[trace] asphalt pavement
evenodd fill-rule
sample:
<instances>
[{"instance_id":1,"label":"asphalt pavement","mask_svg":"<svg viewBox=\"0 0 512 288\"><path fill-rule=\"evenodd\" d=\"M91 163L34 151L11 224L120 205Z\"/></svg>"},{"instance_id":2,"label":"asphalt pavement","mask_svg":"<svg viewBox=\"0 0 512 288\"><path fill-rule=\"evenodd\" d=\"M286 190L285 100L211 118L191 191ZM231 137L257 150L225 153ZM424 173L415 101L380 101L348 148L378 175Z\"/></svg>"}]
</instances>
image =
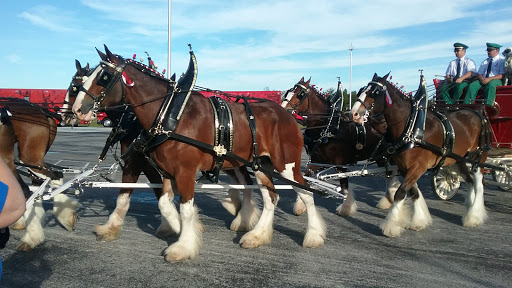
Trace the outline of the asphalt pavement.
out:
<instances>
[{"instance_id":1,"label":"asphalt pavement","mask_svg":"<svg viewBox=\"0 0 512 288\"><path fill-rule=\"evenodd\" d=\"M340 203L340 199L315 197L317 205L328 227L328 235L324 247L308 249L301 246L306 226L306 216L294 216L292 210L296 194L292 191L280 190L281 199L275 214L273 239L270 245L252 249L241 248L237 243L243 234L230 231L229 226L233 218L220 204L227 190L196 191L196 203L200 210L200 218L206 229L203 235L204 246L197 260L174 263L165 262L163 252L168 246L177 240L176 236L160 239L154 235L161 220L157 204L151 189L140 189L135 192L119 239L111 242L98 242L93 231L93 225L105 223L116 205L117 189L85 188L79 199L78 221L74 231L66 231L53 217L51 201L45 201L44 206L47 210L44 225L46 241L32 252L16 252L15 247L24 231L11 231L11 238L6 247L0 251L3 265L3 273L0 287L228 287L512 287L512 217L512 193L490 186L485 186L485 200L490 219L484 226L477 228L461 227L461 216L464 210L465 184L453 199L448 201L439 200L432 192L429 175L425 175L419 182L433 218L433 224L423 232L405 231L401 237L392 239L382 236L379 227L387 212L374 207L384 192L385 180L379 177L354 177L349 180L358 202L358 212L352 217L335 216L335 209ZM56 141L47 155L46 161L83 169L95 164L110 128L59 128ZM100 165L108 166L114 162L111 156ZM116 181L120 181L120 173L110 176ZM261 197L256 192L256 198L261 208ZM143 176L138 182L147 182ZM67 180L75 175L66 175Z\"/></svg>"}]
</instances>

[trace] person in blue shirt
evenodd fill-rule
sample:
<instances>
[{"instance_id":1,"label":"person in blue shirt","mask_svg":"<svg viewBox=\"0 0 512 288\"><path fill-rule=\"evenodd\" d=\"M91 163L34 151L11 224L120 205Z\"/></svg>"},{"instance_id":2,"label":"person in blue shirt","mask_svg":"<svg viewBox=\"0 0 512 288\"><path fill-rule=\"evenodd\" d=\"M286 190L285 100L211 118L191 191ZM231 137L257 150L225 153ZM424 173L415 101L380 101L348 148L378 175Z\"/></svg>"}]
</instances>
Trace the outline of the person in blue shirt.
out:
<instances>
[{"instance_id":1,"label":"person in blue shirt","mask_svg":"<svg viewBox=\"0 0 512 288\"><path fill-rule=\"evenodd\" d=\"M448 104L456 104L463 92L463 91L469 84L469 79L476 70L476 66L474 61L468 57L466 57L466 50L468 46L462 43L458 42L453 44L456 58L450 62L446 71L445 81L443 85L438 89L441 94L441 99L445 101Z\"/></svg>"},{"instance_id":2,"label":"person in blue shirt","mask_svg":"<svg viewBox=\"0 0 512 288\"><path fill-rule=\"evenodd\" d=\"M8 226L12 224L22 217L25 211L25 206L26 204L24 195L21 187L17 180L3 159L0 159L0 226L1 232L7 239L4 239L4 247L9 234L8 230ZM0 280L2 271L1 260L0 262Z\"/></svg>"},{"instance_id":3,"label":"person in blue shirt","mask_svg":"<svg viewBox=\"0 0 512 288\"><path fill-rule=\"evenodd\" d=\"M505 72L504 69L504 57L500 55L499 50L502 46L495 43L486 43L488 58L482 62L476 74L476 80L469 84L466 94L464 104L472 104L475 100L479 90L483 85L484 89L483 93L484 99L484 103L488 105L493 105L496 97L496 87L502 85L502 79Z\"/></svg>"}]
</instances>

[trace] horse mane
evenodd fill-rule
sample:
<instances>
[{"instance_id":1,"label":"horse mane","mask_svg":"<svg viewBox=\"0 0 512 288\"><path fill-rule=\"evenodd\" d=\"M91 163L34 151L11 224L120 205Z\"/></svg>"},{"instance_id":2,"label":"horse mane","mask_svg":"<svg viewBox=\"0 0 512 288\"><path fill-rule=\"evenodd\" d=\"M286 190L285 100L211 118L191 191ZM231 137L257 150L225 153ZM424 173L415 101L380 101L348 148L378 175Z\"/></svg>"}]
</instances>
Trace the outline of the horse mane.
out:
<instances>
[{"instance_id":1,"label":"horse mane","mask_svg":"<svg viewBox=\"0 0 512 288\"><path fill-rule=\"evenodd\" d=\"M133 59L126 59L119 55L115 55L127 64L131 64L134 67L140 71L154 78L167 82L169 82L169 78L168 80L163 74L143 63Z\"/></svg>"},{"instance_id":2,"label":"horse mane","mask_svg":"<svg viewBox=\"0 0 512 288\"><path fill-rule=\"evenodd\" d=\"M407 92L401 89L405 86L398 87L398 85L388 80L386 80L386 83L388 83L402 99L407 100L412 98L411 93L413 92Z\"/></svg>"},{"instance_id":3,"label":"horse mane","mask_svg":"<svg viewBox=\"0 0 512 288\"><path fill-rule=\"evenodd\" d=\"M316 95L320 97L319 98L325 102L326 102L330 101L328 99L329 93L327 92L325 93L320 90L315 86L317 85L309 85L309 86Z\"/></svg>"}]
</instances>

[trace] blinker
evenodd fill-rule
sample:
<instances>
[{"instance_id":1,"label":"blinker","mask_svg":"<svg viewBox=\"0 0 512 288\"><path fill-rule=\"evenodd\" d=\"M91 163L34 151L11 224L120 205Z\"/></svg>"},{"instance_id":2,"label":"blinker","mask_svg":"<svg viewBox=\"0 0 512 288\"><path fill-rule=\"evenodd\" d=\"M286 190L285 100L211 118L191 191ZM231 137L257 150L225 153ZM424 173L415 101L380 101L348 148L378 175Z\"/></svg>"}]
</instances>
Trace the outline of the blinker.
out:
<instances>
[{"instance_id":1,"label":"blinker","mask_svg":"<svg viewBox=\"0 0 512 288\"><path fill-rule=\"evenodd\" d=\"M109 85L112 78L112 73L107 70L103 69L100 73L97 78L97 85L107 88L106 87Z\"/></svg>"}]
</instances>

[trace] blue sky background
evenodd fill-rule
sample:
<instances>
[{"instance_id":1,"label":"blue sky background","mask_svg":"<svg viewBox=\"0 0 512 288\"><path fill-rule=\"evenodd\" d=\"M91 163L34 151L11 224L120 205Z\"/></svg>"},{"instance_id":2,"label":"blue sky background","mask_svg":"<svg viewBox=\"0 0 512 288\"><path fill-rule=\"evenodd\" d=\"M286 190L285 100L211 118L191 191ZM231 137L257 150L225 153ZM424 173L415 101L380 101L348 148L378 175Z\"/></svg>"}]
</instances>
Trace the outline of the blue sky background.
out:
<instances>
[{"instance_id":1,"label":"blue sky background","mask_svg":"<svg viewBox=\"0 0 512 288\"><path fill-rule=\"evenodd\" d=\"M354 47L352 59L352 90L357 90L368 83L374 73L382 75L390 71L394 81L408 91L417 89L420 68L431 85L434 75L443 75L450 60L454 59L453 42L462 42L470 46L466 55L476 61L477 67L486 57L485 42L495 42L507 47L512 46L512 6L509 1L476 0L456 1L437 0L349 1L317 0L313 1L293 0L288 1L272 0L247 1L211 0L172 0L171 71L179 75L186 70L188 62L188 42L192 45L198 60L199 71L196 85L226 91L249 90L288 90L303 76L312 79L311 83L325 89L335 88L338 75L346 89L350 87L350 44ZM136 53L138 60L147 50L161 70L167 69L167 30L168 0L55 0L44 3L40 1L23 0L19 1L1 1L0 6L0 68L0 88L29 88L66 89L75 71L75 59L96 66L100 60L94 47L102 49L104 43L115 53L129 58Z\"/></svg>"}]
</instances>

